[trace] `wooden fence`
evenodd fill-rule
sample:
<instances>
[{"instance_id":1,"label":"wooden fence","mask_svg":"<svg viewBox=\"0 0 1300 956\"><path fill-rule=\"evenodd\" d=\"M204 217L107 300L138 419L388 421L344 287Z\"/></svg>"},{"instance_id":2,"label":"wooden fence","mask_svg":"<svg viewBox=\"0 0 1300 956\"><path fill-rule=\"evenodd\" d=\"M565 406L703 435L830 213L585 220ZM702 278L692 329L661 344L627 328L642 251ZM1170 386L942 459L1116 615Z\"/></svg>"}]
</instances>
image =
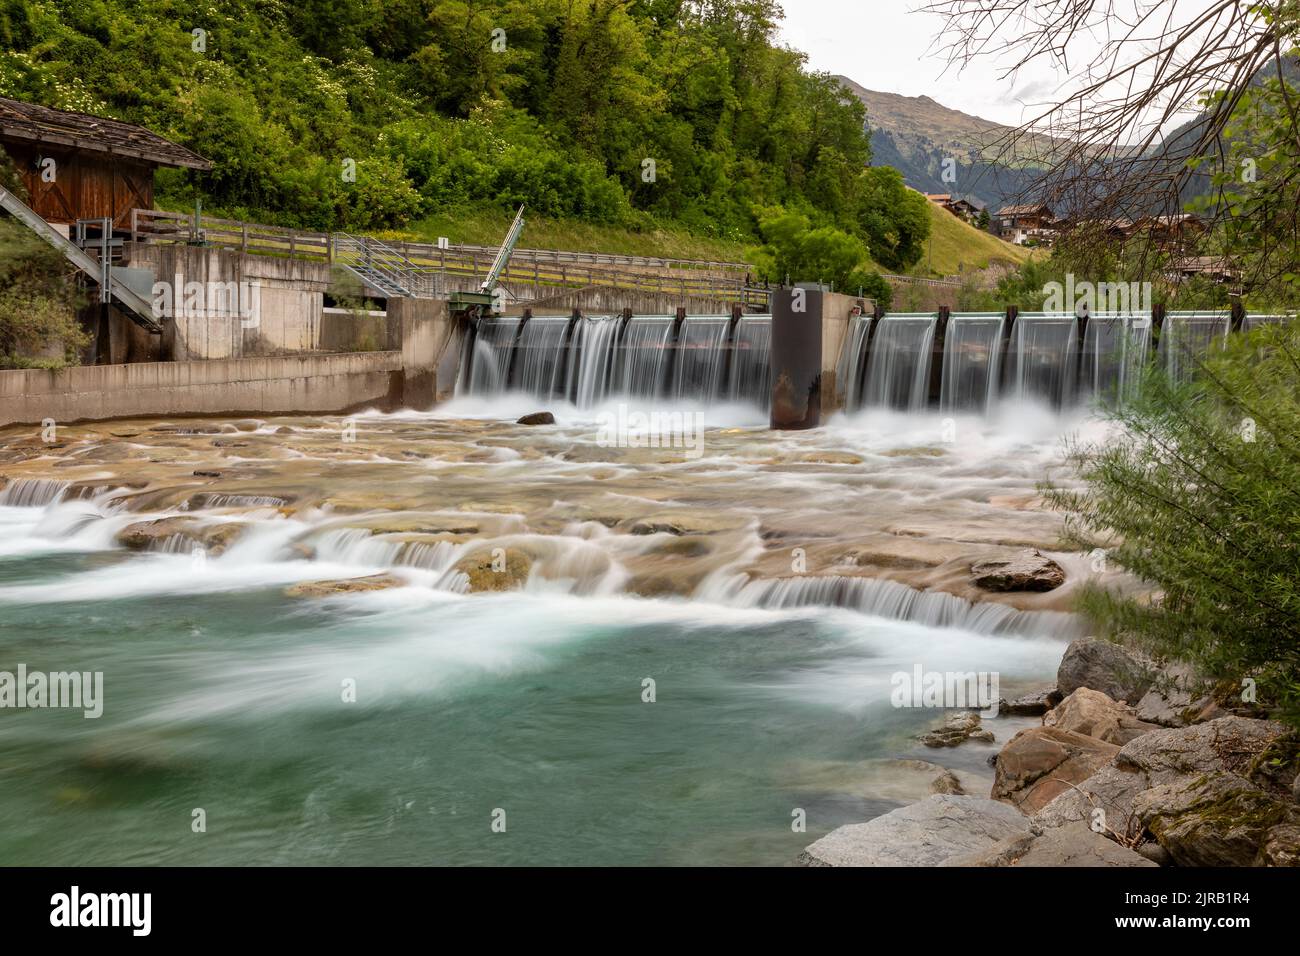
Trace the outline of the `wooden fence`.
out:
<instances>
[{"instance_id":1,"label":"wooden fence","mask_svg":"<svg viewBox=\"0 0 1300 956\"><path fill-rule=\"evenodd\" d=\"M516 249L500 279L504 282L523 282L563 289L600 286L710 298L756 306L765 305L766 293L749 287L747 264L544 250ZM335 245L331 234L204 217L196 224L194 215L138 209L132 211L131 234L132 241L199 243L238 250L245 253L284 256L329 262L335 261ZM486 246L454 245L443 248L427 243L387 241L383 244L405 256L413 265L453 276L481 279L487 276L497 250Z\"/></svg>"}]
</instances>

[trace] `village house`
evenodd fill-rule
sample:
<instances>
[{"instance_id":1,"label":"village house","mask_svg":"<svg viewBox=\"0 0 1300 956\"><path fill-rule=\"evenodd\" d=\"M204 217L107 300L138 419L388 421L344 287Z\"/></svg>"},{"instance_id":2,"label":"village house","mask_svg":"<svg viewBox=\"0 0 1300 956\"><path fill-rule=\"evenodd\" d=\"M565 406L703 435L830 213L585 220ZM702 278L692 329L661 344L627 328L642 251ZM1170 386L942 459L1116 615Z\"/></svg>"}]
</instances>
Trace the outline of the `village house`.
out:
<instances>
[{"instance_id":1,"label":"village house","mask_svg":"<svg viewBox=\"0 0 1300 956\"><path fill-rule=\"evenodd\" d=\"M925 194L927 200L940 206L952 214L971 224L975 224L979 217L982 207L966 199L953 196L949 194Z\"/></svg>"},{"instance_id":2,"label":"village house","mask_svg":"<svg viewBox=\"0 0 1300 956\"><path fill-rule=\"evenodd\" d=\"M1057 222L1050 207L1044 204L1006 205L993 216L994 227L998 235L1005 240L1017 245L1050 245L1058 231Z\"/></svg>"}]
</instances>

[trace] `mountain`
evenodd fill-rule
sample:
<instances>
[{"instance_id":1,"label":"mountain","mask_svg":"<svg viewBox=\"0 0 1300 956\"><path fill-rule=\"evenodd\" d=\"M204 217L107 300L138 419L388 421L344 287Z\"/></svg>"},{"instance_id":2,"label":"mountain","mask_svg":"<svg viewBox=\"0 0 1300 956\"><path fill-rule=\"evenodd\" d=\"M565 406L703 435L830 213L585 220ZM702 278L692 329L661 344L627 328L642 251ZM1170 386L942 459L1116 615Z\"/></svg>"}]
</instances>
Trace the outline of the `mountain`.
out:
<instances>
[{"instance_id":1,"label":"mountain","mask_svg":"<svg viewBox=\"0 0 1300 956\"><path fill-rule=\"evenodd\" d=\"M872 164L897 168L909 186L926 193L951 193L971 200L993 211L1016 200L1031 189L1040 166L1022 159L1011 165L999 160L1000 141L1011 132L1011 128L943 106L928 96L910 97L898 94L869 90L845 76L836 76L841 85L865 104L872 135ZM1042 137L1018 145L1018 152L1046 156L1052 141ZM944 181L945 159L952 159L955 181Z\"/></svg>"}]
</instances>

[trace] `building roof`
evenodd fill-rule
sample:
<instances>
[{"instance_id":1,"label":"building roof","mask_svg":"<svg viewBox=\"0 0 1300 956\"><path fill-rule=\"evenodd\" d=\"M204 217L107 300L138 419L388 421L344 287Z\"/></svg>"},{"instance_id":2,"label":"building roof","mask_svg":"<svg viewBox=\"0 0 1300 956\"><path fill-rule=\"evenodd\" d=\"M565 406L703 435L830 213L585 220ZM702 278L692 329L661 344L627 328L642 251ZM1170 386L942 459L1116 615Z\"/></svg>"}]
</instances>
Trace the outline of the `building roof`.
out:
<instances>
[{"instance_id":1,"label":"building roof","mask_svg":"<svg viewBox=\"0 0 1300 956\"><path fill-rule=\"evenodd\" d=\"M1014 205L1003 207L995 214L999 217L1026 216L1035 215L1045 213L1050 216L1051 212L1050 208L1044 204L1037 205Z\"/></svg>"},{"instance_id":2,"label":"building roof","mask_svg":"<svg viewBox=\"0 0 1300 956\"><path fill-rule=\"evenodd\" d=\"M58 110L0 97L0 141L55 144L95 152L122 156L157 165L205 170L212 168L211 162L186 148L135 124L79 113Z\"/></svg>"},{"instance_id":3,"label":"building roof","mask_svg":"<svg viewBox=\"0 0 1300 956\"><path fill-rule=\"evenodd\" d=\"M950 194L925 194L926 198L932 202L941 203L948 202L952 198Z\"/></svg>"}]
</instances>

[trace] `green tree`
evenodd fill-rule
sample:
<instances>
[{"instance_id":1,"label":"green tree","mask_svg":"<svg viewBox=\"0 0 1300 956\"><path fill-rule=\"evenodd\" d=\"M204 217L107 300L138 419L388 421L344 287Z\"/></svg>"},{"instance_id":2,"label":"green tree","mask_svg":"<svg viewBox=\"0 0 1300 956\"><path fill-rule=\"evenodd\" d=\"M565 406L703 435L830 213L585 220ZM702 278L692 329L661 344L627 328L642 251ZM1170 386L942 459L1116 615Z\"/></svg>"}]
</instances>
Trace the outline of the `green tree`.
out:
<instances>
[{"instance_id":1,"label":"green tree","mask_svg":"<svg viewBox=\"0 0 1300 956\"><path fill-rule=\"evenodd\" d=\"M1082 606L1112 635L1122 636L1160 654L1193 662L1209 675L1240 685L1243 678L1257 679L1262 703L1286 702L1294 720L1300 697L1300 330L1293 326L1265 326L1246 336L1234 336L1227 350L1200 361L1198 374L1188 383L1170 383L1156 368L1147 372L1138 398L1108 412L1115 427L1103 443L1072 445L1069 458L1072 472L1086 482L1082 488L1057 483L1044 489L1048 502L1067 513L1067 540L1085 549L1106 548L1110 559L1154 588L1154 600L1094 587L1085 593Z\"/></svg>"},{"instance_id":2,"label":"green tree","mask_svg":"<svg viewBox=\"0 0 1300 956\"><path fill-rule=\"evenodd\" d=\"M873 259L888 269L901 272L920 262L932 227L927 201L923 195L905 186L900 172L890 167L870 167L859 172L856 194L856 221L860 234L866 238Z\"/></svg>"}]
</instances>

